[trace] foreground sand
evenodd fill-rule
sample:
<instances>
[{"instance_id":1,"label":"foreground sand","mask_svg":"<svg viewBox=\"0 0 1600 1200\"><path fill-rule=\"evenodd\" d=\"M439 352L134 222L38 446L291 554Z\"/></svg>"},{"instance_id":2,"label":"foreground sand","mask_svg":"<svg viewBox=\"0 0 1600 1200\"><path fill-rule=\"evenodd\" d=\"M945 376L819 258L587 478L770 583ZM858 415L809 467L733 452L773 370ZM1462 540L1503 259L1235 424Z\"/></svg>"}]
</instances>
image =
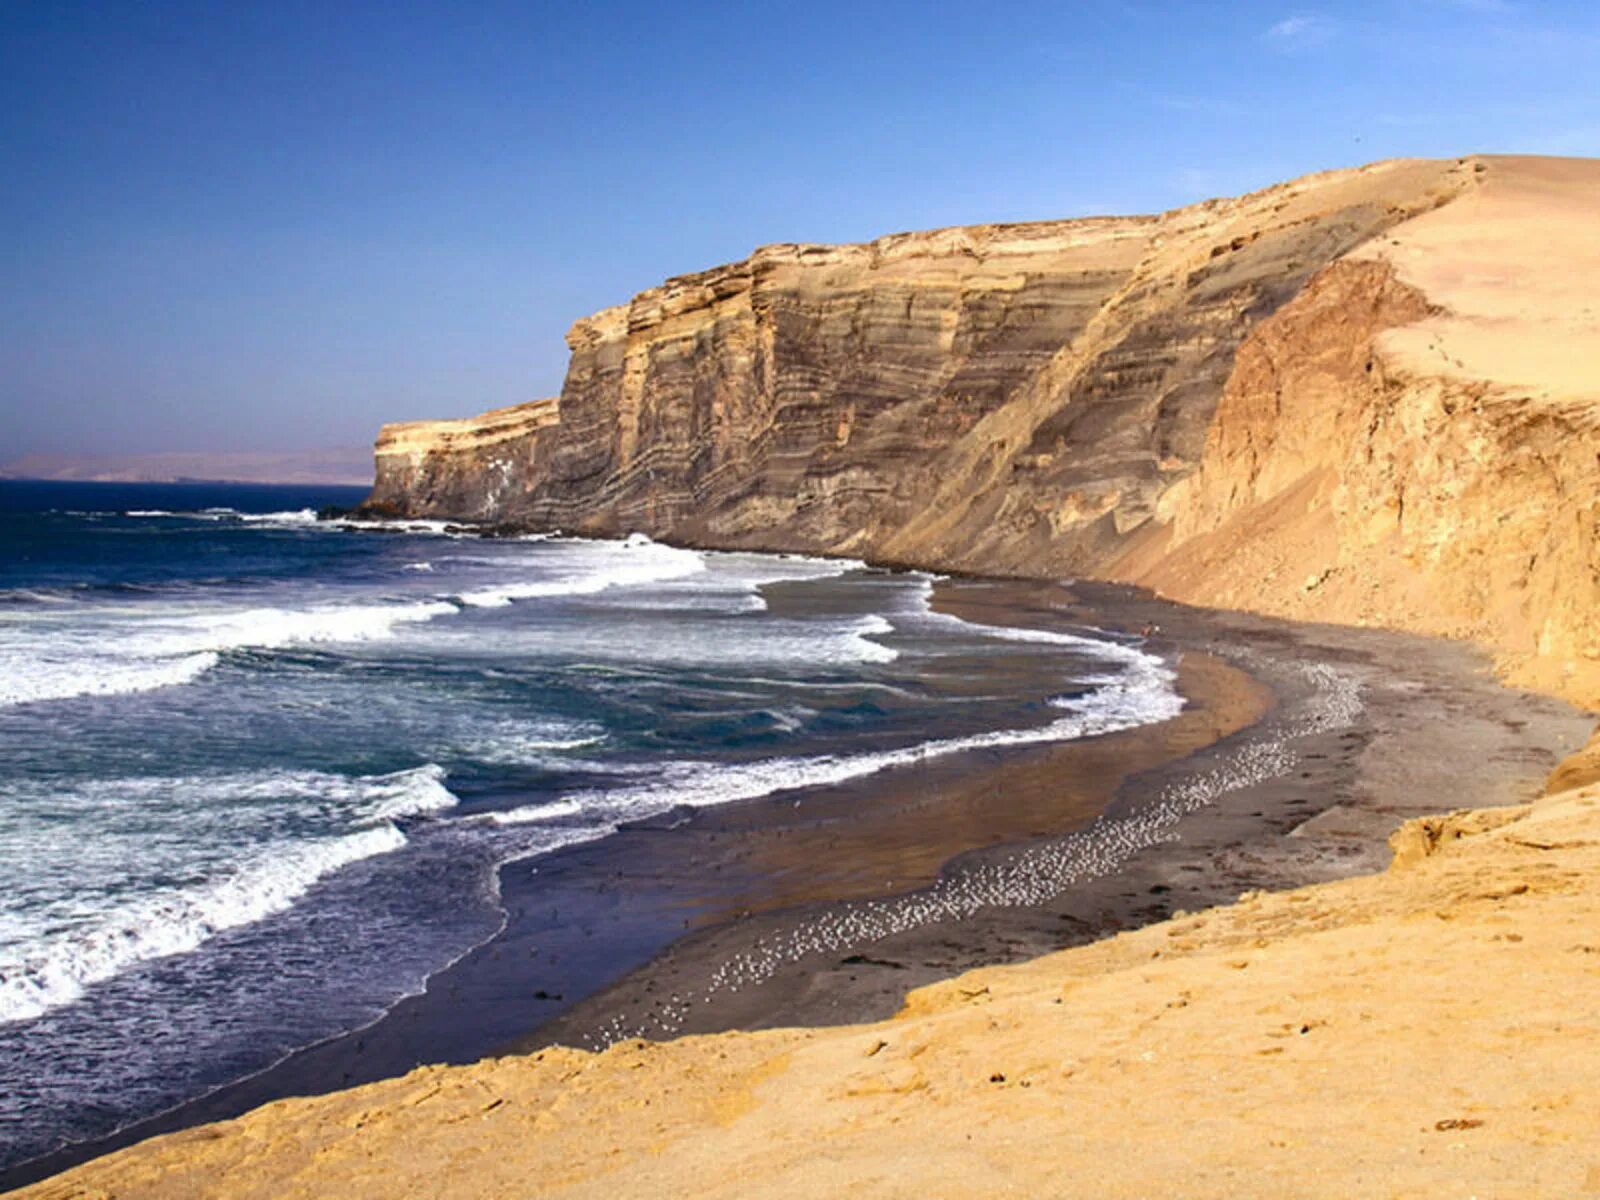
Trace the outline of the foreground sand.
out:
<instances>
[{"instance_id":1,"label":"foreground sand","mask_svg":"<svg viewBox=\"0 0 1600 1200\"><path fill-rule=\"evenodd\" d=\"M1395 837L1396 863L1384 874L1241 901L1019 966L983 970L913 993L900 1017L878 1025L623 1043L598 1056L560 1049L463 1068L437 1068L326 1098L277 1102L240 1120L167 1137L82 1167L23 1195L61 1197L508 1196L977 1195L1571 1196L1600 1191L1600 1055L1600 764L1593 750L1557 777L1575 785L1530 805L1409 822Z\"/></svg>"}]
</instances>

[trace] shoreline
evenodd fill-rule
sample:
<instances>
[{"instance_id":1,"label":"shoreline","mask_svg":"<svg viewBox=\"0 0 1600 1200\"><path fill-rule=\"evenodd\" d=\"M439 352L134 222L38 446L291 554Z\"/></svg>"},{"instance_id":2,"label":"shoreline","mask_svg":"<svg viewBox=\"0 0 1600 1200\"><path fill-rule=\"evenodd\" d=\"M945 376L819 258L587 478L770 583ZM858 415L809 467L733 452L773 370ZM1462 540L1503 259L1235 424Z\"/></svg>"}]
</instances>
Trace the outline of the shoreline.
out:
<instances>
[{"instance_id":1,"label":"shoreline","mask_svg":"<svg viewBox=\"0 0 1600 1200\"><path fill-rule=\"evenodd\" d=\"M1087 622L1113 604L1133 629L1150 620L1161 626L1166 648L1207 656L1216 675L1231 671L1274 694L1260 717L1161 762L1127 768L1105 799L1108 816L1135 816L1156 798L1200 784L1217 792L1176 822L1170 835L1138 849L1106 873L1070 880L1042 900L1031 882L1021 903L983 905L955 920L940 919L936 904L917 904L928 888L896 896L903 905L930 911L877 922L890 930L842 950L827 933L829 925L862 925L849 902L819 903L693 931L641 968L505 1049L520 1054L562 1044L591 1050L627 1038L659 1039L748 1029L858 1025L892 1018L910 991L980 968L1024 961L1264 891L1286 890L1380 871L1389 861L1388 836L1406 820L1434 813L1433 795L1448 794L1461 809L1532 801L1561 757L1582 745L1593 719L1563 702L1503 686L1488 674L1486 657L1474 647L1409 634L1304 624L1179 606L1122 585L1007 582L1007 605L960 593L961 581L948 585L936 606L971 619ZM948 859L937 874L941 884L994 872L1042 850L1047 857L1085 834L1088 820L1077 828L971 848ZM1334 662L1364 693L1352 723L1301 733L1319 692L1299 668ZM788 948L779 966L735 992L718 984L733 963L774 957L774 947ZM1090 740L1109 745L1128 733Z\"/></svg>"},{"instance_id":2,"label":"shoreline","mask_svg":"<svg viewBox=\"0 0 1600 1200\"><path fill-rule=\"evenodd\" d=\"M1473 780L1446 783L1462 808L1528 799L1561 752L1582 743L1589 721L1559 702L1512 691L1485 678L1477 650L1409 635L1316 626L1186 608L1119 586L961 579L940 583L935 606L989 624L1162 625L1159 648L1184 655L1185 714L1170 722L1076 742L970 754L809 794L802 806L779 796L695 811L666 837L671 818L642 822L604 840L499 869L509 926L369 1027L304 1050L267 1071L111 1136L20 1165L0 1178L6 1188L28 1183L154 1134L224 1119L281 1096L320 1093L399 1075L421 1062L470 1062L491 1053L740 1028L858 1023L892 1015L910 989L978 967L1026 959L1261 890L1345 877L1383 865L1390 828L1437 807L1416 775L1476 763ZM1360 677L1369 703L1356 728L1311 734L1295 775L1229 793L1179 823L1180 840L1147 846L1109 873L1038 904L977 910L962 921L922 923L852 947L802 954L738 993L708 988L725 964L834 918L852 905L918 897L938 880L988 868L1085 829L1101 810L1131 812L1184 781L1229 771L1266 727L1293 721L1313 690L1296 681L1296 665L1327 660ZM580 983L561 992L533 987L535 950ZM1007 791L1004 820L994 821L992 793ZM672 996L703 996L687 1014ZM1381 664L1408 658L1414 670L1393 672ZM1326 802L1307 801L1301 793L1320 788ZM1400 789L1425 799L1405 805ZM1381 777L1405 763L1398 781Z\"/></svg>"}]
</instances>

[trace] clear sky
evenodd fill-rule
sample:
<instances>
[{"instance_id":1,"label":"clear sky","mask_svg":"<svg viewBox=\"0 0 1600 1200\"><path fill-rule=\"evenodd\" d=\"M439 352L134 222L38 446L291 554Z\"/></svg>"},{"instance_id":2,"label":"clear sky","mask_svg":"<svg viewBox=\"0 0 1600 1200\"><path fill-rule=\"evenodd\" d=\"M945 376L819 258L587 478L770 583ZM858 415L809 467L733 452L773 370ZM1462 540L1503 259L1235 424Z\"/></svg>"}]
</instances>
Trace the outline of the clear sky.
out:
<instances>
[{"instance_id":1,"label":"clear sky","mask_svg":"<svg viewBox=\"0 0 1600 1200\"><path fill-rule=\"evenodd\" d=\"M1519 0L1393 0L1383 3L917 3L360 3L355 0L106 4L0 0L0 461L31 452L275 449L367 443L382 420L461 415L558 391L569 322L673 275L737 258L765 242L850 240L945 224L1155 210L1379 157L1497 151L1600 155L1600 5Z\"/></svg>"}]
</instances>

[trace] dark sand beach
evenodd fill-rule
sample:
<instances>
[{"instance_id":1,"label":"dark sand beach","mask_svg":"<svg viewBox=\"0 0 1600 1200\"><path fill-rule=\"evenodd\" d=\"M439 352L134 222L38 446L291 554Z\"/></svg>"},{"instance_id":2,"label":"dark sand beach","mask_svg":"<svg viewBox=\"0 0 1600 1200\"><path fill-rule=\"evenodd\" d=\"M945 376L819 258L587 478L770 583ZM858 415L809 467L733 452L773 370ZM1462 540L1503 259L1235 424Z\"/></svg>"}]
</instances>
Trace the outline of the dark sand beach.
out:
<instances>
[{"instance_id":1,"label":"dark sand beach","mask_svg":"<svg viewBox=\"0 0 1600 1200\"><path fill-rule=\"evenodd\" d=\"M1284 888L1372 871L1387 862L1386 836L1404 819L1437 810L1441 796L1462 808L1532 798L1559 757L1587 736L1588 719L1565 704L1500 687L1472 647L1402 634L1285 622L1188 608L1108 585L949 580L938 585L935 607L970 620L1044 628L1095 627L1134 634L1154 625L1148 645L1177 667L1187 706L1176 720L1077 742L955 755L838 787L665 815L602 840L501 869L506 928L371 1026L300 1052L270 1070L96 1143L72 1147L14 1170L0 1182L13 1187L160 1132L227 1118L279 1097L322 1093L403 1073L421 1062L461 1062L558 1043L589 1048L622 1037L866 1021L891 1015L908 989L982 965L1016 961L1236 898L1247 890ZM1109 820L1130 827L1177 796L1191 812L1151 833L1147 844L1096 858L1095 843ZM1052 887L1049 872L1029 867L1026 886L1007 891L1021 864L1089 862L1105 866ZM935 895L975 896L956 920L927 898Z\"/></svg>"}]
</instances>

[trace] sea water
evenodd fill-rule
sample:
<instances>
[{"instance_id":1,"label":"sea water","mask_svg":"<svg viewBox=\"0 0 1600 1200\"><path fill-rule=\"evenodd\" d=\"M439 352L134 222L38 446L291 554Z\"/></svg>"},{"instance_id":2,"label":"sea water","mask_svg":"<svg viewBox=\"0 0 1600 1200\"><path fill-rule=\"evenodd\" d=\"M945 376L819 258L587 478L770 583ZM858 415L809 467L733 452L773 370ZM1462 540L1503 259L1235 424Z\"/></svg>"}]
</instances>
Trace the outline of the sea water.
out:
<instances>
[{"instance_id":1,"label":"sea water","mask_svg":"<svg viewBox=\"0 0 1600 1200\"><path fill-rule=\"evenodd\" d=\"M496 868L609 834L623 821L841 782L963 751L1095 735L1173 716L1180 705L1169 671L1138 647L1106 633L987 628L931 611L932 577L872 570L855 561L682 550L645 539L480 538L441 523L318 522L315 509L359 498L350 490L0 482L0 1168L161 1111L322 1039L366 1024L502 927Z\"/></svg>"}]
</instances>

